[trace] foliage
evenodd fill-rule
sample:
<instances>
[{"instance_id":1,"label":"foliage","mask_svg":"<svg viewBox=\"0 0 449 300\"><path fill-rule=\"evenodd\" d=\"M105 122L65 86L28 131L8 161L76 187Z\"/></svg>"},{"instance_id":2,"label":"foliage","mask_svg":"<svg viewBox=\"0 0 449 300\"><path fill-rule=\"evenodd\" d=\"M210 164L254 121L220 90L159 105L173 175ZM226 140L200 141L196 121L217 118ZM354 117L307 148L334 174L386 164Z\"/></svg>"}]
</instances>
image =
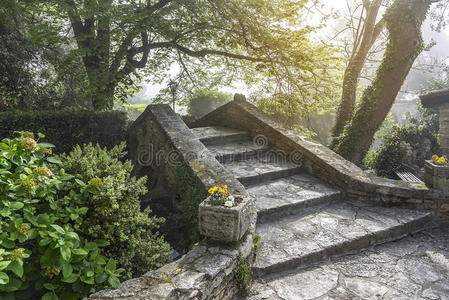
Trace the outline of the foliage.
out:
<instances>
[{"instance_id":1,"label":"foliage","mask_svg":"<svg viewBox=\"0 0 449 300\"><path fill-rule=\"evenodd\" d=\"M235 276L236 282L239 288L240 293L243 295L249 295L252 283L251 281L252 273L251 266L249 262L244 258L240 256L239 255L238 263L238 267Z\"/></svg>"},{"instance_id":2,"label":"foliage","mask_svg":"<svg viewBox=\"0 0 449 300\"><path fill-rule=\"evenodd\" d=\"M211 188L208 190L209 196L209 204L216 206L234 207L234 197L228 193L228 189L227 185L221 186L215 186Z\"/></svg>"},{"instance_id":3,"label":"foliage","mask_svg":"<svg viewBox=\"0 0 449 300\"><path fill-rule=\"evenodd\" d=\"M75 176L76 180L82 182L88 182L92 185L101 187L101 191L89 198L85 204L89 209L85 217L85 225L82 229L84 234L94 239L101 239L109 241L109 245L102 249L103 254L115 259L118 265L126 270L124 278L137 277L150 270L158 268L168 262L170 258L169 246L159 234L157 230L164 220L151 215L150 207L140 212L140 196L147 192L145 185L147 180L145 176L138 180L130 175L133 167L130 161L121 162L126 155L125 148L125 142L109 150L90 144L82 147L76 146L72 152L61 156L61 167ZM81 190L85 187L81 184L73 187L75 191Z\"/></svg>"},{"instance_id":4,"label":"foliage","mask_svg":"<svg viewBox=\"0 0 449 300\"><path fill-rule=\"evenodd\" d=\"M395 0L390 6L384 16L386 27L388 31L387 46L382 61L377 70L375 78L371 84L364 90L363 95L352 121L344 128L343 132L334 143L334 150L347 159L355 163L360 164L371 146L374 135L385 119L402 85L416 58L424 48L421 30L422 23L430 6L430 1L406 0ZM392 80L398 78L401 80Z\"/></svg>"},{"instance_id":5,"label":"foliage","mask_svg":"<svg viewBox=\"0 0 449 300\"><path fill-rule=\"evenodd\" d=\"M124 269L116 269L115 261L102 255L101 250L108 242L87 236L82 230L88 223L86 217L90 209L85 205L91 197L96 197L105 191L92 182L86 183L74 178L55 165L61 163L57 157L49 156L51 144L45 143L37 143L33 138L33 134L25 132L19 138L3 140L0 144L0 213L1 217L0 222L0 295L2 299L34 299L38 297L45 299L79 299L99 289L110 286L117 287L119 283L118 276ZM79 188L71 189L79 183Z\"/></svg>"},{"instance_id":6,"label":"foliage","mask_svg":"<svg viewBox=\"0 0 449 300\"><path fill-rule=\"evenodd\" d=\"M204 187L193 177L186 165L182 164L177 168L176 183L176 188L177 200L174 206L174 211L167 218L171 222L173 222L179 232L183 233L183 241L177 241L178 245L177 248L181 250L190 248L200 240L198 220L198 208L200 203L206 199L207 193Z\"/></svg>"},{"instance_id":7,"label":"foliage","mask_svg":"<svg viewBox=\"0 0 449 300\"><path fill-rule=\"evenodd\" d=\"M289 94L279 93L269 97L263 97L255 98L255 105L291 129L297 129L298 132L305 131L309 131L306 135L311 136L314 134L305 128L300 128L299 123L300 119L306 119L312 113L323 113L333 111L336 109L338 102L337 100L340 89L337 84L332 87L328 86L329 89L325 92L319 93L295 94ZM336 75L332 77L336 82L339 81L339 76Z\"/></svg>"},{"instance_id":8,"label":"foliage","mask_svg":"<svg viewBox=\"0 0 449 300\"><path fill-rule=\"evenodd\" d=\"M43 22L46 16L29 9L25 1L3 0L0 4L0 58L0 100L3 104L0 111L8 109L20 109L24 110L37 109L59 109L66 106L86 105L77 95L82 89L82 85L77 85L73 79L74 70L79 69L79 63L72 66L72 72L63 78L59 77L57 71L67 51L67 44L51 42L61 33L50 30ZM37 32L37 30L45 31L45 35Z\"/></svg>"},{"instance_id":9,"label":"foliage","mask_svg":"<svg viewBox=\"0 0 449 300\"><path fill-rule=\"evenodd\" d=\"M435 127L435 115L420 107L421 117L409 117L409 125L403 126L396 124L387 132L383 135L381 147L377 150L371 152L365 160L365 164L370 168L374 169L377 175L395 179L396 177L394 172L403 166L407 158L401 147L401 143L406 143L413 149L421 149L425 140L429 140L431 145L428 153L421 153L421 164L423 164L425 159L432 155L437 148L437 139L438 127Z\"/></svg>"},{"instance_id":10,"label":"foliage","mask_svg":"<svg viewBox=\"0 0 449 300\"><path fill-rule=\"evenodd\" d=\"M174 1L170 0L146 1L92 1L70 0L64 1L49 0L45 1L20 1L19 6L24 11L29 11L31 16L41 16L30 23L29 33L33 41L55 45L64 45L67 51L58 67L58 74L61 81L70 75L78 86L86 86L79 91L83 98L89 100L96 109L111 108L114 99L124 99L138 89L138 84L144 75L154 83L164 83L175 63L184 71L180 92L189 92L198 88L212 88L218 85L227 85L234 79L242 79L254 86L256 82L264 82L263 91L271 94L274 89L273 82L277 82L275 90L305 95L326 94L329 86L334 86L333 73L339 63L332 48L309 36L318 29L305 24L310 6L309 1L283 0L214 0ZM70 26L72 34L65 34ZM313 1L312 6L318 2Z\"/></svg>"},{"instance_id":11,"label":"foliage","mask_svg":"<svg viewBox=\"0 0 449 300\"><path fill-rule=\"evenodd\" d=\"M188 100L188 114L198 119L219 107L231 101L233 97L229 94L217 91L211 90L199 90L194 93Z\"/></svg>"},{"instance_id":12,"label":"foliage","mask_svg":"<svg viewBox=\"0 0 449 300\"><path fill-rule=\"evenodd\" d=\"M61 153L70 151L76 145L88 144L89 142L98 143L103 146L112 147L122 141L126 138L127 122L126 113L116 111L100 112L91 111L83 109L68 108L58 111L21 111L11 110L0 113L0 137L9 137L16 130L25 130L33 132L45 132L49 140L55 141L55 148L56 152Z\"/></svg>"},{"instance_id":13,"label":"foliage","mask_svg":"<svg viewBox=\"0 0 449 300\"><path fill-rule=\"evenodd\" d=\"M445 166L448 165L448 161L446 156L442 155L444 156L438 157L438 155L434 154L432 157L432 162L437 165L441 166Z\"/></svg>"},{"instance_id":14,"label":"foliage","mask_svg":"<svg viewBox=\"0 0 449 300\"><path fill-rule=\"evenodd\" d=\"M253 243L254 253L256 257L259 255L259 241L261 240L261 236L257 234L256 234L253 239Z\"/></svg>"}]
</instances>

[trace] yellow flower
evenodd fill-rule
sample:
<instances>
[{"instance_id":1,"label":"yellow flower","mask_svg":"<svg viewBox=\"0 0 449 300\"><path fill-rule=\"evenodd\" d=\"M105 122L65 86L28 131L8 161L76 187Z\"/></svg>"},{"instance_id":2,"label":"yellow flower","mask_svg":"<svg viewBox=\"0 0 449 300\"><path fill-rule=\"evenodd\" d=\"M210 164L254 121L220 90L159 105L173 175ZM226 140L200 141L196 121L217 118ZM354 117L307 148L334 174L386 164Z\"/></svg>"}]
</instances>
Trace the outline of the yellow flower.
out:
<instances>
[{"instance_id":1,"label":"yellow flower","mask_svg":"<svg viewBox=\"0 0 449 300\"><path fill-rule=\"evenodd\" d=\"M22 234L25 235L30 231L31 227L29 224L23 223L25 224L22 224L17 227L17 231Z\"/></svg>"},{"instance_id":2,"label":"yellow flower","mask_svg":"<svg viewBox=\"0 0 449 300\"><path fill-rule=\"evenodd\" d=\"M36 188L36 183L31 179L28 178L22 181L22 186L27 189L30 190L32 190Z\"/></svg>"},{"instance_id":3,"label":"yellow flower","mask_svg":"<svg viewBox=\"0 0 449 300\"><path fill-rule=\"evenodd\" d=\"M440 157L438 160L439 163L444 164L446 163L446 161L444 157Z\"/></svg>"},{"instance_id":4,"label":"yellow flower","mask_svg":"<svg viewBox=\"0 0 449 300\"><path fill-rule=\"evenodd\" d=\"M96 188L102 187L103 185L103 183L101 179L96 177L91 179L90 178L89 184Z\"/></svg>"},{"instance_id":5,"label":"yellow flower","mask_svg":"<svg viewBox=\"0 0 449 300\"><path fill-rule=\"evenodd\" d=\"M10 260L14 261L17 260L22 260L20 259L24 258L24 250L22 249L16 249L12 251L11 250L10 256Z\"/></svg>"},{"instance_id":6,"label":"yellow flower","mask_svg":"<svg viewBox=\"0 0 449 300\"><path fill-rule=\"evenodd\" d=\"M432 157L432 158L434 161L438 161L439 158L435 153Z\"/></svg>"},{"instance_id":7,"label":"yellow flower","mask_svg":"<svg viewBox=\"0 0 449 300\"><path fill-rule=\"evenodd\" d=\"M51 279L52 278L55 276L59 275L60 271L60 268L56 266L48 266L46 269L45 274L47 277Z\"/></svg>"},{"instance_id":8,"label":"yellow flower","mask_svg":"<svg viewBox=\"0 0 449 300\"><path fill-rule=\"evenodd\" d=\"M35 169L34 172L36 174L39 176L48 177L52 175L52 174L51 170L46 167L39 167Z\"/></svg>"},{"instance_id":9,"label":"yellow flower","mask_svg":"<svg viewBox=\"0 0 449 300\"><path fill-rule=\"evenodd\" d=\"M21 147L22 148L26 150L36 150L38 147L37 143L33 138L27 137L22 137L19 142Z\"/></svg>"}]
</instances>

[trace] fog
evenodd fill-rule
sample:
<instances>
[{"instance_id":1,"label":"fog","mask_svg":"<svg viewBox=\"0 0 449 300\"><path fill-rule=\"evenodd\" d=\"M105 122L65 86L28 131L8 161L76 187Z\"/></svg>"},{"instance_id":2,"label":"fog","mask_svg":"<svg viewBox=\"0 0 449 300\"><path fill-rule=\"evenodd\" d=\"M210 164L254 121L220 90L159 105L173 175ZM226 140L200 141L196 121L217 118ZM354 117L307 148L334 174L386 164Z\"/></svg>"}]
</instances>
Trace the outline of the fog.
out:
<instances>
[{"instance_id":1,"label":"fog","mask_svg":"<svg viewBox=\"0 0 449 300\"><path fill-rule=\"evenodd\" d=\"M413 68L407 77L405 82L398 96L396 104L392 111L395 116L396 121L400 121L404 119L407 112L415 110L414 104L418 98L420 89L425 88L429 79L441 75L442 66L447 65L448 61L449 47L449 27L441 32L436 32L431 29L429 20L426 20L422 30L425 43L429 44L434 41L435 45L428 50L423 52L416 61ZM346 26L346 21L344 16L348 14L347 0L336 0L332 1L323 1L324 5L321 9L322 13L327 14L331 13L338 18L331 19L328 23L326 27L319 32L319 39L324 40L329 38ZM151 103L151 99L158 93L160 89L165 88L168 82L168 78L166 83L156 85L146 82L142 82L142 90L136 95L128 99L130 103ZM232 93L238 92L247 94L249 91L248 87L242 82L236 82L233 87L228 87L220 88L221 91ZM313 26L320 23L321 14L317 13L308 15L308 20ZM373 76L377 67L378 62L365 65L368 78ZM173 77L179 73L179 66L173 66L171 72ZM337 38L342 39L350 37L350 33L346 31ZM356 0L348 0L352 9ZM407 101L412 107L405 106L400 103ZM374 60L380 61L382 57L382 52ZM361 85L369 84L369 81L362 81ZM385 8L382 8L379 17L381 17ZM408 108L404 113L404 108Z\"/></svg>"}]
</instances>

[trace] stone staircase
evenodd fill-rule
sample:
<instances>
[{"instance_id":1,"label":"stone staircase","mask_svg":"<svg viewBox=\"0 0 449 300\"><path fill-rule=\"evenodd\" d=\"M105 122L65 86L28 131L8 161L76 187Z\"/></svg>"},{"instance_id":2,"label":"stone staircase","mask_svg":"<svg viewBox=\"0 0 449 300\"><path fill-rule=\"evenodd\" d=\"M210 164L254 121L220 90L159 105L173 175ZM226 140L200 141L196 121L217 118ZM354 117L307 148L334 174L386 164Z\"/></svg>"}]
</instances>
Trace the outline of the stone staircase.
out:
<instances>
[{"instance_id":1,"label":"stone staircase","mask_svg":"<svg viewBox=\"0 0 449 300\"><path fill-rule=\"evenodd\" d=\"M265 141L255 140L246 132L220 127L205 127L192 129L193 133L246 188L249 194L254 197L258 213L257 233L261 236L259 253L253 266L254 276L260 280L280 279L284 274L302 266L321 261L328 257L356 251L375 245L395 240L430 226L433 215L428 212L392 207L388 208L365 202L347 201L342 192L313 176L304 172L300 166L289 161L282 152L271 147Z\"/></svg>"}]
</instances>

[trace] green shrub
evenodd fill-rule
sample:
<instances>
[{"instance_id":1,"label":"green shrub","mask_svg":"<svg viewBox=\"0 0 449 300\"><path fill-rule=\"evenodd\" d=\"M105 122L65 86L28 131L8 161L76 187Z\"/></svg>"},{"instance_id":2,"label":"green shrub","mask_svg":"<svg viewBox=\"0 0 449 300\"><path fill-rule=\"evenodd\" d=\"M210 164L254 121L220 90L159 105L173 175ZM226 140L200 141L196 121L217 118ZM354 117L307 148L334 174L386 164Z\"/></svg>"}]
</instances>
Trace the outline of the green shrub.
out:
<instances>
[{"instance_id":1,"label":"green shrub","mask_svg":"<svg viewBox=\"0 0 449 300\"><path fill-rule=\"evenodd\" d=\"M394 172L398 170L409 160L416 160L411 164L421 168L424 164L424 160L429 158L436 152L437 148L438 117L434 112L418 107L420 113L418 117L413 117L409 118L409 125L401 126L397 124L389 126L383 133L381 138L382 144L379 149L370 152L365 159L365 165L370 168L375 170L377 175L394 179L398 179ZM426 154L424 150L418 152L416 158L408 157L401 147L401 143L407 144L416 151L422 149L425 140L430 141L430 149Z\"/></svg>"},{"instance_id":2,"label":"green shrub","mask_svg":"<svg viewBox=\"0 0 449 300\"><path fill-rule=\"evenodd\" d=\"M35 132L44 132L49 140L53 141L55 145L55 152L60 153L71 151L75 145L82 145L91 142L95 144L97 143L104 147L110 148L118 144L126 139L127 121L126 113L117 111L93 111L84 109L68 108L57 111L25 111L13 110L0 113L0 139L12 137L15 130Z\"/></svg>"},{"instance_id":3,"label":"green shrub","mask_svg":"<svg viewBox=\"0 0 449 300\"><path fill-rule=\"evenodd\" d=\"M126 154L124 150L125 142L109 150L103 149L98 145L94 146L90 144L83 147L77 146L69 154L61 156L61 167L83 182L88 182L92 185L101 186L101 191L90 198L86 204L89 209L86 216L87 224L83 229L83 233L95 239L109 240L109 246L103 248L103 254L114 258L120 267L125 268L124 278L139 276L148 271L159 267L168 262L170 258L170 246L165 242L163 237L156 231L163 219L152 216L150 217L151 210L148 208L141 213L140 208L140 201L139 197L147 192L145 187L146 177L138 179L130 176L133 167L130 161L121 162ZM78 186L79 190L83 186Z\"/></svg>"},{"instance_id":4,"label":"green shrub","mask_svg":"<svg viewBox=\"0 0 449 300\"><path fill-rule=\"evenodd\" d=\"M102 247L108 245L105 241L93 239L81 230L89 225L86 218L90 209L86 204L90 198L95 198L104 193L104 188L97 186L94 182L86 183L66 173L55 165L60 163L58 157L50 156L52 144L37 143L31 133L23 133L20 138L4 139L0 145L0 299L35 299L39 297L43 299L79 299L97 290L110 286L117 287L119 283L118 276L123 270L116 268L115 261L102 255ZM71 188L77 185L77 189Z\"/></svg>"},{"instance_id":5,"label":"green shrub","mask_svg":"<svg viewBox=\"0 0 449 300\"><path fill-rule=\"evenodd\" d=\"M218 91L208 90L199 90L192 95L188 101L188 113L195 118L200 118L219 107L231 101L233 97L229 94L223 93Z\"/></svg>"}]
</instances>

